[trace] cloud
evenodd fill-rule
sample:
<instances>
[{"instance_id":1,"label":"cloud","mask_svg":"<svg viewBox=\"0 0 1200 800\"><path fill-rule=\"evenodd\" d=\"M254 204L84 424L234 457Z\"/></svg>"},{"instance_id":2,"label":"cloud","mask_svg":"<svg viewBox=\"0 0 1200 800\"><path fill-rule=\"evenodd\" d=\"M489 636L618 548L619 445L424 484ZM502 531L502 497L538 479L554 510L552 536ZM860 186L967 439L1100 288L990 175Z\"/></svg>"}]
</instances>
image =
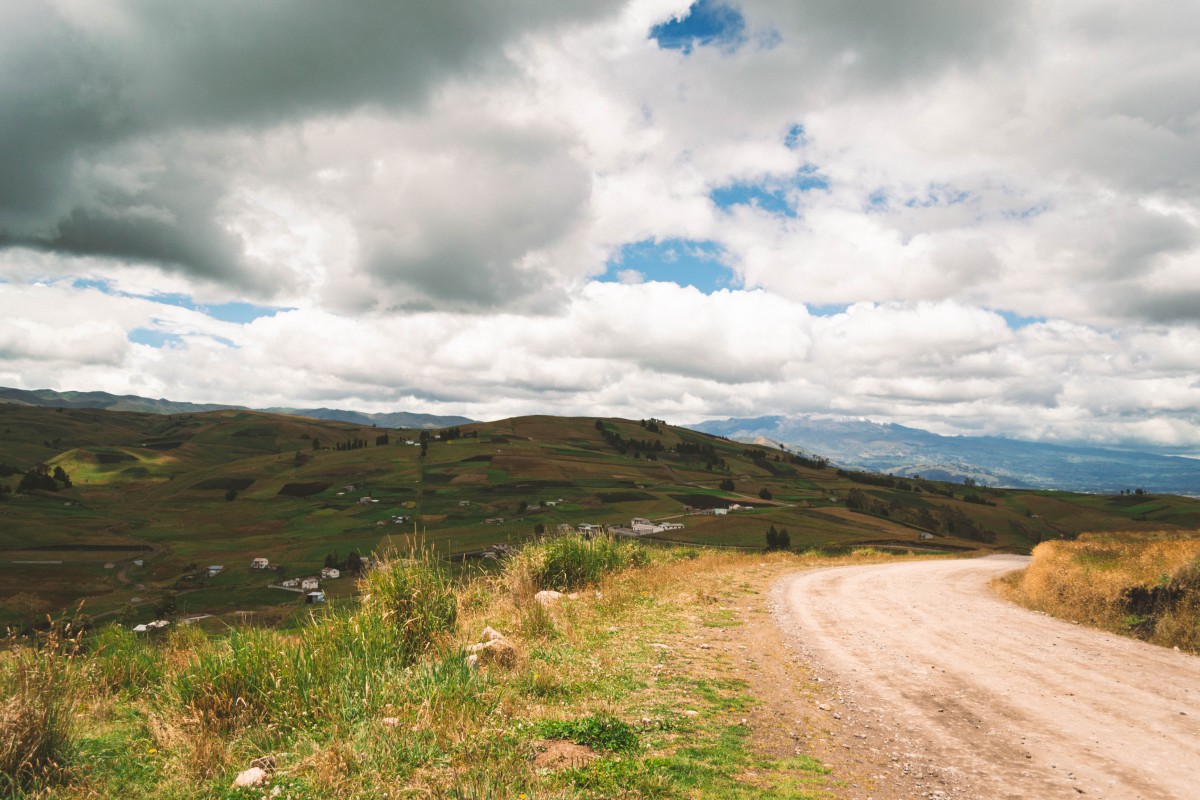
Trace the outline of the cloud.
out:
<instances>
[{"instance_id":1,"label":"cloud","mask_svg":"<svg viewBox=\"0 0 1200 800\"><path fill-rule=\"evenodd\" d=\"M381 4L349 9L318 3L57 2L0 9L0 287L0 384L112 390L264 406L315 403L491 416L552 411L690 420L711 416L833 410L954 432L995 432L1055 439L1200 443L1197 403L1200 228L1200 136L1196 124L1199 20L1185 0L1145 8L1109 1L883 3L761 0L705 4L720 24L689 32L690 1ZM215 319L204 307L247 302L277 312L241 323ZM660 24L680 35L672 48L650 35Z\"/></svg>"}]
</instances>

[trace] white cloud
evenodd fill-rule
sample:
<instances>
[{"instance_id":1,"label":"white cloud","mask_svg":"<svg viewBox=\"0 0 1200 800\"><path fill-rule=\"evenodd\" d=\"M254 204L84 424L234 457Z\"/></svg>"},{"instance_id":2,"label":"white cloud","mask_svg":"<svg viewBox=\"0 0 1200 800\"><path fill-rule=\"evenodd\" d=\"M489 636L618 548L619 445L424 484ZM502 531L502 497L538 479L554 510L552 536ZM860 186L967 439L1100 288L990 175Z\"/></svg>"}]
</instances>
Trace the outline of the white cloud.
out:
<instances>
[{"instance_id":1,"label":"white cloud","mask_svg":"<svg viewBox=\"0 0 1200 800\"><path fill-rule=\"evenodd\" d=\"M1196 113L1199 19L1187 0L1134 7L1116 2L868 2L741 0L749 36L739 47L663 50L647 35L652 25L687 13L687 0L640 0L582 5L529 1L502 12L457 2L346 15L309 2L281 12L235 4L64 3L4 9L0 112L0 384L105 390L254 405L332 404L488 416L536 412L599 413L676 418L836 410L936 429L1099 441L1200 444L1196 375L1200 372L1200 116ZM621 269L618 283L592 283L624 243L670 239L714 241L747 290L704 294ZM784 189L792 216L747 204L718 210L709 193L737 182L793 188L800 169L815 170L827 186ZM241 300L293 309L240 326L158 301L173 293L206 305ZM170 338L164 349L129 341L137 328ZM1044 320L1013 330L998 311ZM808 306L847 307L843 313L814 317ZM251 31L249 49L225 30Z\"/></svg>"}]
</instances>

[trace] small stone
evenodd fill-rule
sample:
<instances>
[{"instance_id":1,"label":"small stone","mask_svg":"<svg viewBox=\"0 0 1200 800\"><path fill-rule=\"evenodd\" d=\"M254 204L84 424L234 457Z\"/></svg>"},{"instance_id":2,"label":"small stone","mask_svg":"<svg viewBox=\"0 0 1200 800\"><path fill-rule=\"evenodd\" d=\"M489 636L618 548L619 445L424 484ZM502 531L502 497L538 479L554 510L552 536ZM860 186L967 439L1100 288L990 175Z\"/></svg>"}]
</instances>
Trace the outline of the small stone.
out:
<instances>
[{"instance_id":1,"label":"small stone","mask_svg":"<svg viewBox=\"0 0 1200 800\"><path fill-rule=\"evenodd\" d=\"M381 719L381 723L386 727L390 727L392 728L400 726L400 720L395 717L385 717Z\"/></svg>"},{"instance_id":2,"label":"small stone","mask_svg":"<svg viewBox=\"0 0 1200 800\"><path fill-rule=\"evenodd\" d=\"M264 782L267 778L267 771L260 767L252 767L238 774L233 784L233 788L244 788L258 785Z\"/></svg>"},{"instance_id":3,"label":"small stone","mask_svg":"<svg viewBox=\"0 0 1200 800\"><path fill-rule=\"evenodd\" d=\"M543 590L538 592L534 596L534 601L543 606L549 606L561 600L565 595L560 592L552 590Z\"/></svg>"},{"instance_id":4,"label":"small stone","mask_svg":"<svg viewBox=\"0 0 1200 800\"><path fill-rule=\"evenodd\" d=\"M687 709L682 712L685 716L691 717L695 717L699 715L698 711L690 709Z\"/></svg>"},{"instance_id":5,"label":"small stone","mask_svg":"<svg viewBox=\"0 0 1200 800\"><path fill-rule=\"evenodd\" d=\"M505 639L504 635L490 626L486 626L482 632L481 637L482 641L491 641L499 639Z\"/></svg>"}]
</instances>

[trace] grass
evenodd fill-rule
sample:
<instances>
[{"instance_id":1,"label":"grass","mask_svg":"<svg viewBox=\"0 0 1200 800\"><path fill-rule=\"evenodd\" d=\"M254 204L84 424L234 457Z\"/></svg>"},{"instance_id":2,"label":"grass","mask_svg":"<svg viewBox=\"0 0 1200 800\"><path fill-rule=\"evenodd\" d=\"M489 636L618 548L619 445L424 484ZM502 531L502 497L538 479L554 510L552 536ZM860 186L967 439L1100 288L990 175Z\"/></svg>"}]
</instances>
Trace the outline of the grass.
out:
<instances>
[{"instance_id":1,"label":"grass","mask_svg":"<svg viewBox=\"0 0 1200 800\"><path fill-rule=\"evenodd\" d=\"M725 573L758 564L759 558L692 551L647 551L629 542L595 539L537 544L496 572L455 581L426 552L390 559L363 579L358 602L317 611L301 626L286 631L243 627L212 639L192 627L150 640L116 627L91 632L80 647L17 648L4 656L6 689L41 709L43 723L24 725L48 734L4 769L14 793L47 798L118 797L122 799L261 796L275 786L284 797L411 797L666 798L703 797L821 798L829 771L809 755L775 756L759 752L743 716L757 701L741 676L713 672L649 642L681 643L704 630L695 608L697 592L726 595ZM536 565L557 564L580 594L548 608L532 602L527 590ZM514 657L470 666L464 652L487 625L504 633ZM278 762L267 789L243 793L229 788L234 775L265 754ZM589 754L580 763L542 764L538 754L559 742ZM11 676L36 676L17 690ZM810 565L814 557L771 557ZM28 741L5 730L4 742Z\"/></svg>"},{"instance_id":2,"label":"grass","mask_svg":"<svg viewBox=\"0 0 1200 800\"><path fill-rule=\"evenodd\" d=\"M1032 609L1165 646L1175 646L1192 653L1200 653L1200 536L1172 531L1133 532L1084 534L1075 542L1045 542L1036 547L1029 567L1004 579L999 586L1012 599Z\"/></svg>"}]
</instances>

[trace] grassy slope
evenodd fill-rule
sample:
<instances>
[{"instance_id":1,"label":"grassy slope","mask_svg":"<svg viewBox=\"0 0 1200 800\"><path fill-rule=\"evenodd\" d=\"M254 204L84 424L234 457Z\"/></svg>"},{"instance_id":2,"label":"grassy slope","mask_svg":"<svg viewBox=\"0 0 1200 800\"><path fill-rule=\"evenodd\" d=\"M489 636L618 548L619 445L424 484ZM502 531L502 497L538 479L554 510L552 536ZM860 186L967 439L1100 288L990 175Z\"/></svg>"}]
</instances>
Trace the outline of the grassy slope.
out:
<instances>
[{"instance_id":1,"label":"grassy slope","mask_svg":"<svg viewBox=\"0 0 1200 800\"><path fill-rule=\"evenodd\" d=\"M63 467L74 477L75 487L52 495L14 497L0 507L0 607L0 625L88 598L88 613L119 612L128 619L150 618L172 595L181 609L222 613L255 609L271 620L297 611L297 596L264 588L270 576L248 570L249 559L263 555L295 576L315 572L329 553L368 552L405 542L415 533L442 553L461 553L528 538L537 524L552 532L561 524L625 522L634 516L679 519L686 527L663 538L713 545L762 546L768 525L789 529L794 549L918 543L920 512L959 513L995 540L986 546L1026 552L1037 541L1095 530L1200 526L1200 503L1176 497L1103 497L1048 492L986 491L990 505L966 503L963 487L950 487L956 497L857 484L834 473L773 460L781 454L664 425L658 434L633 421L605 420L606 429L628 440L661 441L656 461L621 454L595 429L595 419L538 416L464 426L465 439L431 442L427 456L402 442L418 433L391 432L391 445L373 446L381 430L325 421L241 411L162 415L4 406L0 408L0 461L23 469L36 462ZM698 506L706 496L758 506L729 516L680 516L688 496ZM685 445L709 445L728 470L709 469L699 456L674 452ZM877 506L874 515L847 510L844 499L857 487ZM281 496L284 486L300 482L329 486L310 497ZM982 544L938 530L934 546L972 548ZM324 447L363 438L372 446L356 450L312 449L315 439ZM152 547L141 569L129 564L138 553L98 547ZM210 580L192 566L226 564L226 574ZM233 502L225 501L224 481L246 483ZM55 545L93 549L56 552L30 549ZM326 584L333 595L349 593L346 582ZM391 524L397 513L413 517L406 525ZM735 482L733 493L718 488L724 478ZM368 493L381 502L363 505L357 499ZM758 500L763 488L772 493L772 503ZM14 564L44 559L62 564ZM748 449L767 454L766 458L747 457ZM15 487L19 476L0 479Z\"/></svg>"},{"instance_id":2,"label":"grassy slope","mask_svg":"<svg viewBox=\"0 0 1200 800\"><path fill-rule=\"evenodd\" d=\"M798 708L813 706L811 676L789 672L785 691L797 701L783 729L778 726L781 686L765 692L763 679L778 675L782 659L771 649L746 648L735 632L766 619L765 590L775 577L791 570L888 558L872 555L825 559L816 556L709 554L673 550L640 567L604 575L578 595L544 610L532 602L519 565L504 576L476 581L459 594L457 632L407 669L380 667L365 686L339 688L323 677L310 683L308 704L283 691L277 703L233 725L225 715L206 723L196 717L228 688L221 673L270 670L253 684L308 682L306 672L288 668L290 656L331 637L262 633L261 648L284 658L259 668L245 652L205 679L199 666L227 650L221 641L204 642L183 630L152 643L114 638L75 663L76 685L68 675L57 691L76 696L74 738L59 762L67 769L43 787L46 797L165 798L266 796L276 785L284 797L339 797L734 798L809 800L833 797L854 775L831 770L842 756L825 744L827 720L806 717ZM503 631L514 647L512 658L465 669L463 648L480 639L484 625ZM275 756L278 768L264 789L231 790L232 777L265 753ZM194 687L201 706L184 702ZM315 630L336 620L328 610Z\"/></svg>"}]
</instances>

